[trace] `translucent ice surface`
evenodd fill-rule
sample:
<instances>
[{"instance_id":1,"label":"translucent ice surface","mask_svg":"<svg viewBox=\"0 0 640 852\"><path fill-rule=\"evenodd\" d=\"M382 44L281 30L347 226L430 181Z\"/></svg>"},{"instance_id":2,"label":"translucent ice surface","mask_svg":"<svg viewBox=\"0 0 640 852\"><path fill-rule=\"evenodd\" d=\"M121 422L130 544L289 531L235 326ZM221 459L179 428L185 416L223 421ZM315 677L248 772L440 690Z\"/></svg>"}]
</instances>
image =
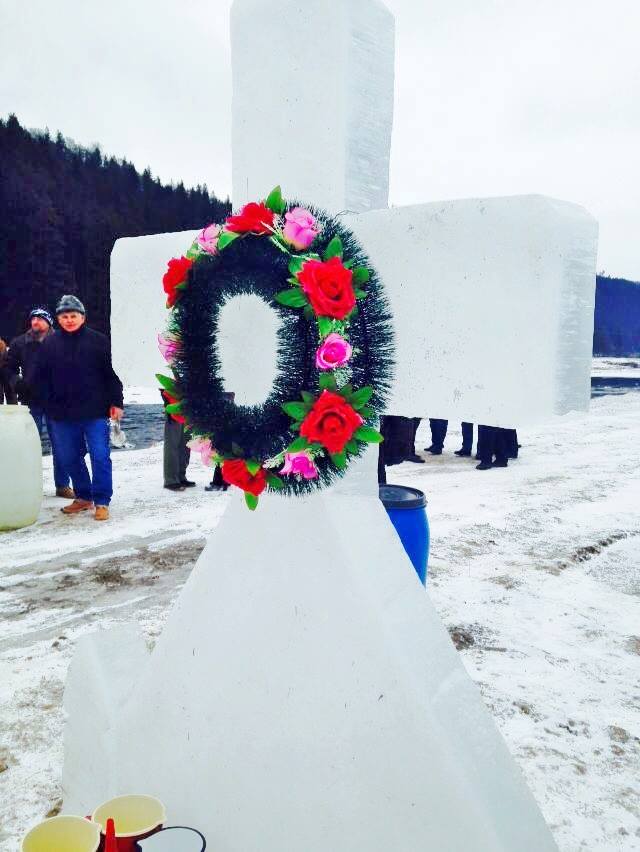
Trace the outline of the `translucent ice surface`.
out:
<instances>
[{"instance_id":1,"label":"translucent ice surface","mask_svg":"<svg viewBox=\"0 0 640 852\"><path fill-rule=\"evenodd\" d=\"M111 255L110 281L111 289L111 329L112 359L115 370L126 387L157 387L155 374L159 372L167 373L167 366L158 348L157 335L165 330L167 319L166 299L161 281L171 257L179 257L187 251L198 231L180 232L117 240Z\"/></svg>"},{"instance_id":2,"label":"translucent ice surface","mask_svg":"<svg viewBox=\"0 0 640 852\"><path fill-rule=\"evenodd\" d=\"M276 13L272 4L254 0L235 0L231 15L233 86L232 112L233 184L234 207L263 196L275 185L281 182L288 195L337 211L342 210L360 211L387 206L390 143L393 113L394 58L394 18L378 0L279 0Z\"/></svg>"},{"instance_id":3,"label":"translucent ice surface","mask_svg":"<svg viewBox=\"0 0 640 852\"><path fill-rule=\"evenodd\" d=\"M113 684L105 694L117 702L117 720L100 741L109 750L100 765L111 772L109 794L134 790L158 796L166 805L169 820L199 827L219 852L419 852L430 849L446 852L552 852L557 848L514 760L417 577L379 499L335 494L333 490L300 501L265 498L251 518L237 493L183 589L146 666L132 668L125 679L113 672L118 644L84 638L68 678L70 729L82 732L81 718L92 715L90 699L103 679ZM83 812L87 773L80 760L65 773L64 806ZM67 754L81 754L81 742L67 737Z\"/></svg>"},{"instance_id":4,"label":"translucent ice surface","mask_svg":"<svg viewBox=\"0 0 640 852\"><path fill-rule=\"evenodd\" d=\"M587 410L589 398L598 225L589 213L577 205L537 195L516 197L446 201L344 217L346 225L357 233L382 278L390 300L396 331L398 373L390 413L409 416L429 416L513 427L573 410Z\"/></svg>"}]
</instances>

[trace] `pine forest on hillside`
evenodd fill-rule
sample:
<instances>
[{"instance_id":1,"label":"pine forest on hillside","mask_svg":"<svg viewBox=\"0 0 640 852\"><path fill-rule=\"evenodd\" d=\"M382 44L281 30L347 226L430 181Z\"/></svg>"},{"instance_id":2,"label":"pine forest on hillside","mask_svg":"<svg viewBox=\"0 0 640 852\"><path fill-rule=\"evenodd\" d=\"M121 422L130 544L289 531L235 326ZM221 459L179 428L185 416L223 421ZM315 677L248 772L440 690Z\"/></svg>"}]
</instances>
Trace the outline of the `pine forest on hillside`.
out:
<instances>
[{"instance_id":1,"label":"pine forest on hillside","mask_svg":"<svg viewBox=\"0 0 640 852\"><path fill-rule=\"evenodd\" d=\"M188 190L182 185L164 185L147 170L140 174L130 162L103 155L98 147L87 149L78 146L58 134L54 140L47 131L28 131L13 115L0 123L0 337L8 340L25 329L29 310L36 304L52 309L62 293L75 293L84 302L93 328L109 333L109 275L110 253L117 238L198 228L227 216L231 205L210 194L206 186ZM163 295L159 281L159 299Z\"/></svg>"}]
</instances>

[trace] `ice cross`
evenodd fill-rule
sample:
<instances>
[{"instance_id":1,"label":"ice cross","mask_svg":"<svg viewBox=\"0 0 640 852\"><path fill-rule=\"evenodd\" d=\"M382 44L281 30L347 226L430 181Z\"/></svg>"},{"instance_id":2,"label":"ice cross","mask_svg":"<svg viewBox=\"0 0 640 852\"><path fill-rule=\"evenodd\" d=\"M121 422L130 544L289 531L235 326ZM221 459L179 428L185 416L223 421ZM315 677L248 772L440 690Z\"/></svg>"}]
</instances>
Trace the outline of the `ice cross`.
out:
<instances>
[{"instance_id":1,"label":"ice cross","mask_svg":"<svg viewBox=\"0 0 640 852\"><path fill-rule=\"evenodd\" d=\"M305 500L266 500L251 519L239 500L232 502L185 585L151 656L136 637L105 633L80 641L64 697L69 719L65 742L64 810L83 813L108 796L135 790L165 799L172 820L204 828L211 846L220 852L415 852L430 848L442 852L550 852L556 847L518 770L409 563L377 497L351 494L335 487ZM587 405L597 228L589 214L573 205L538 197L444 202L386 210L394 57L393 18L378 0L236 0L232 10L233 86L233 194L236 207L281 183L287 194L345 213L379 270L392 297L400 367L393 410L401 414L447 416L510 426ZM159 284L167 259L189 246L190 233L118 241L113 257L113 357L127 385L148 385L161 363L155 356L154 334L165 322Z\"/></svg>"},{"instance_id":2,"label":"ice cross","mask_svg":"<svg viewBox=\"0 0 640 852\"><path fill-rule=\"evenodd\" d=\"M597 238L597 222L580 206L537 195L435 202L387 210L394 75L394 18L379 0L294 1L236 0L232 9L233 111L232 139L234 208L265 195L278 182L287 197L310 201L333 212L348 211L344 222L359 235L391 295L397 333L399 370L392 412L409 416L435 416L513 427L588 406ZM164 365L155 347L155 335L165 321L160 281L168 258L186 250L191 232L117 241L112 260L112 336L115 363L127 386L149 384Z\"/></svg>"}]
</instances>

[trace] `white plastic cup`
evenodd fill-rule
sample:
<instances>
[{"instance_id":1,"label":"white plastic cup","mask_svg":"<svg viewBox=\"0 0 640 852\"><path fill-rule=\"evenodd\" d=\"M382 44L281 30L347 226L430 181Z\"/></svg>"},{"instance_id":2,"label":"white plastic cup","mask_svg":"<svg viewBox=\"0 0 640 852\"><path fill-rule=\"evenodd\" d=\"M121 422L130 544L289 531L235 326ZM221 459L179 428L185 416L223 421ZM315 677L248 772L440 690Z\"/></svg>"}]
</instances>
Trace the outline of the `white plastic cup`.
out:
<instances>
[{"instance_id":1,"label":"white plastic cup","mask_svg":"<svg viewBox=\"0 0 640 852\"><path fill-rule=\"evenodd\" d=\"M92 820L101 828L103 835L106 831L106 825L109 818L114 819L115 831L119 852L128 852L135 849L136 842L149 836L158 831L166 820L166 813L163 803L155 797L139 794L130 794L116 797L98 806L92 816Z\"/></svg>"},{"instance_id":2,"label":"white plastic cup","mask_svg":"<svg viewBox=\"0 0 640 852\"><path fill-rule=\"evenodd\" d=\"M87 819L78 816L62 815L47 819L32 828L23 839L21 848L22 852L96 852L100 844L100 827Z\"/></svg>"}]
</instances>

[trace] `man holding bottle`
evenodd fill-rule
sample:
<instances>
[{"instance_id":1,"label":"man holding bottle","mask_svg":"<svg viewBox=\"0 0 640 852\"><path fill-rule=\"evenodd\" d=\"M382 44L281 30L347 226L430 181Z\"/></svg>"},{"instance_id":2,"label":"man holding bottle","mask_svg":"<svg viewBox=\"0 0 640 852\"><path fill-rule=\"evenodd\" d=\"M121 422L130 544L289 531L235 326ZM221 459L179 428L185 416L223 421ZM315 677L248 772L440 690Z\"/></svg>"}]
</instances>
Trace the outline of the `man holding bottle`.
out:
<instances>
[{"instance_id":1,"label":"man holding bottle","mask_svg":"<svg viewBox=\"0 0 640 852\"><path fill-rule=\"evenodd\" d=\"M70 474L76 497L74 501L63 508L61 512L70 515L93 509L95 520L107 520L113 491L109 436L109 419L120 420L124 413L122 384L112 367L109 341L106 336L88 327L84 305L74 295L64 295L58 303L56 313L60 329L45 340L37 377L38 385L62 462ZM87 449L91 463L91 477L84 458Z\"/></svg>"}]
</instances>

